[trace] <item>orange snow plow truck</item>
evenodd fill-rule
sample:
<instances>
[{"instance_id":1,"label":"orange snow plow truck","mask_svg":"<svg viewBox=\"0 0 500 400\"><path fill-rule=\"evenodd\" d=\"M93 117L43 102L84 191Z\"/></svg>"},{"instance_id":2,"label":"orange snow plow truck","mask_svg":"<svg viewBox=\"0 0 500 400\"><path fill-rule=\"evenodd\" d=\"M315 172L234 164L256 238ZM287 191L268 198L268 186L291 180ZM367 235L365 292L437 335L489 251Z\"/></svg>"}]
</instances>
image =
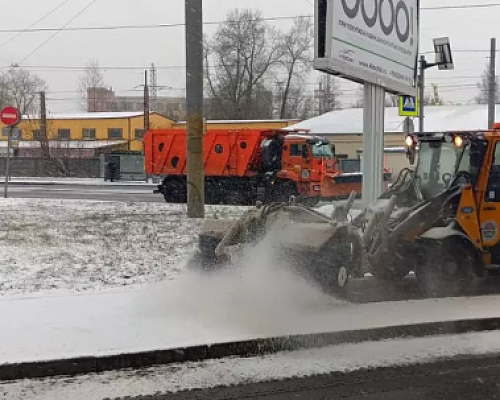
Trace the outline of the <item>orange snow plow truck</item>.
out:
<instances>
[{"instance_id":1,"label":"orange snow plow truck","mask_svg":"<svg viewBox=\"0 0 500 400\"><path fill-rule=\"evenodd\" d=\"M330 199L346 197L354 190L359 194L361 190L361 174L343 174L339 169L332 144L322 137L312 136L300 131L263 130L211 130L204 135L204 144L205 198L207 204L253 205L258 201L265 203L274 202L286 202L295 195L299 202L314 206L322 199ZM155 193L162 194L168 203L183 203L187 201L186 170L186 130L151 130L145 134L145 166L147 175L161 176L162 181Z\"/></svg>"}]
</instances>

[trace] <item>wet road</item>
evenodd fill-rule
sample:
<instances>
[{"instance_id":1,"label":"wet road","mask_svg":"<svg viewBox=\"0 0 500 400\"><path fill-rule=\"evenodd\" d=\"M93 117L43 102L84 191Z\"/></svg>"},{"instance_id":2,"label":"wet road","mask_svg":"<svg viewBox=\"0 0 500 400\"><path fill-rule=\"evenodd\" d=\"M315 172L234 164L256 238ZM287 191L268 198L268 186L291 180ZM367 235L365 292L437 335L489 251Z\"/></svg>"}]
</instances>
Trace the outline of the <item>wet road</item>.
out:
<instances>
[{"instance_id":1,"label":"wet road","mask_svg":"<svg viewBox=\"0 0 500 400\"><path fill-rule=\"evenodd\" d=\"M164 203L163 195L153 194L154 186L150 185L115 186L111 185L72 185L65 184L61 185L9 185L9 198L32 198L55 199L86 200L105 201L128 202L153 202ZM1 194L3 197L3 185L0 185Z\"/></svg>"},{"instance_id":2,"label":"wet road","mask_svg":"<svg viewBox=\"0 0 500 400\"><path fill-rule=\"evenodd\" d=\"M185 400L190 399L205 400L239 399L294 400L324 400L329 399L362 400L457 400L500 399L500 355L484 357L467 358L409 367L386 368L370 371L360 371L352 373L337 373L321 376L266 383L260 383L228 388L220 388L173 394L154 395L134 398L134 400Z\"/></svg>"}]
</instances>

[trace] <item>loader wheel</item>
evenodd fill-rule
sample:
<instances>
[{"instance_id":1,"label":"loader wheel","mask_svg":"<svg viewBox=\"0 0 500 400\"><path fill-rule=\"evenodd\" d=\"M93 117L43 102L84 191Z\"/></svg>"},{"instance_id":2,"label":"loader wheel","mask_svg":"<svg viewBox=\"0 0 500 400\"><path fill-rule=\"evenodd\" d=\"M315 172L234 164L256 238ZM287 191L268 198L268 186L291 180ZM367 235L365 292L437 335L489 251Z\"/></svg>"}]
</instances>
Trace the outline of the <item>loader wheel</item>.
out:
<instances>
[{"instance_id":1,"label":"loader wheel","mask_svg":"<svg viewBox=\"0 0 500 400\"><path fill-rule=\"evenodd\" d=\"M371 271L374 277L377 279L388 282L395 282L403 280L408 274L412 268L408 267L408 261L399 259L393 255L387 252L383 254L377 262L373 263L371 267Z\"/></svg>"},{"instance_id":2,"label":"loader wheel","mask_svg":"<svg viewBox=\"0 0 500 400\"><path fill-rule=\"evenodd\" d=\"M325 245L313 263L313 278L318 286L319 285L325 293L336 296L345 297L348 292L348 288L351 277L355 276L362 263L362 249L359 248L359 243L350 231L348 231L336 236Z\"/></svg>"},{"instance_id":3,"label":"loader wheel","mask_svg":"<svg viewBox=\"0 0 500 400\"><path fill-rule=\"evenodd\" d=\"M469 288L474 278L477 258L471 250L469 246L458 240L447 240L440 243L428 242L424 243L421 262L417 267L415 272L420 289L425 296L432 297L454 297L466 294L466 289Z\"/></svg>"}]
</instances>

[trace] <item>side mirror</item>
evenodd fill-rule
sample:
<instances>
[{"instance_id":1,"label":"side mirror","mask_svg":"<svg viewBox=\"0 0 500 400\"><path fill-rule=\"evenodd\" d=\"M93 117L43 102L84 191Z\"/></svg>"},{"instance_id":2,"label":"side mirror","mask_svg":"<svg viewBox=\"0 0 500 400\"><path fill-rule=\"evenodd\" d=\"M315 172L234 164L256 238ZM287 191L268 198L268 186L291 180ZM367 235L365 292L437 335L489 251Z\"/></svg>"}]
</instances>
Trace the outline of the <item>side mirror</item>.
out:
<instances>
[{"instance_id":1,"label":"side mirror","mask_svg":"<svg viewBox=\"0 0 500 400\"><path fill-rule=\"evenodd\" d=\"M302 157L303 159L307 159L308 157L308 148L307 146L303 146L302 149Z\"/></svg>"},{"instance_id":2,"label":"side mirror","mask_svg":"<svg viewBox=\"0 0 500 400\"><path fill-rule=\"evenodd\" d=\"M473 141L471 145L470 156L470 164L472 167L479 168L482 166L486 149L487 149L488 144L486 142L482 141Z\"/></svg>"},{"instance_id":3,"label":"side mirror","mask_svg":"<svg viewBox=\"0 0 500 400\"><path fill-rule=\"evenodd\" d=\"M331 146L332 153L335 158L336 156L336 147L333 143Z\"/></svg>"}]
</instances>

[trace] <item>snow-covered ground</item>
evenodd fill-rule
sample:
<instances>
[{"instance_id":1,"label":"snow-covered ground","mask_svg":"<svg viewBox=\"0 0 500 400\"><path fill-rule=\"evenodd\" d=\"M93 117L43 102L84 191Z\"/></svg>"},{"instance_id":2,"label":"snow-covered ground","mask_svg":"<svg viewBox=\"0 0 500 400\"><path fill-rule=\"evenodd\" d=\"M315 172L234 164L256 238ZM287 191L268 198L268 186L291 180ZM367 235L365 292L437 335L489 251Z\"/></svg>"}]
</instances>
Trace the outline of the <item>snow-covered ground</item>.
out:
<instances>
[{"instance_id":1,"label":"snow-covered ground","mask_svg":"<svg viewBox=\"0 0 500 400\"><path fill-rule=\"evenodd\" d=\"M98 400L129 396L151 395L161 393L203 388L260 382L298 377L304 377L335 372L349 372L367 368L409 365L426 362L440 358L450 358L456 356L481 355L500 352L500 333L490 332L451 336L443 336L413 339L390 340L379 342L371 342L283 353L267 356L246 359L236 358L172 365L144 370L138 372L130 371L113 372L70 378L35 380L27 380L1 384L0 395L9 400Z\"/></svg>"},{"instance_id":2,"label":"snow-covered ground","mask_svg":"<svg viewBox=\"0 0 500 400\"><path fill-rule=\"evenodd\" d=\"M168 204L128 203L35 199L0 199L0 296L44 292L75 292L100 290L108 288L125 287L173 278L184 266L184 262L192 249L202 224L202 220L191 220L186 218L185 206ZM246 209L235 207L207 207L208 216L216 214L229 218L239 215Z\"/></svg>"},{"instance_id":3,"label":"snow-covered ground","mask_svg":"<svg viewBox=\"0 0 500 400\"><path fill-rule=\"evenodd\" d=\"M94 291L116 288L133 288L140 284L157 282L175 277L184 267L186 261L194 249L198 234L203 222L186 218L186 206L160 203L130 203L37 199L0 199L0 288L0 296L39 293L56 293ZM207 206L207 217L236 218L246 211L248 207L220 206ZM329 216L335 205L327 204L318 209Z\"/></svg>"}]
</instances>

